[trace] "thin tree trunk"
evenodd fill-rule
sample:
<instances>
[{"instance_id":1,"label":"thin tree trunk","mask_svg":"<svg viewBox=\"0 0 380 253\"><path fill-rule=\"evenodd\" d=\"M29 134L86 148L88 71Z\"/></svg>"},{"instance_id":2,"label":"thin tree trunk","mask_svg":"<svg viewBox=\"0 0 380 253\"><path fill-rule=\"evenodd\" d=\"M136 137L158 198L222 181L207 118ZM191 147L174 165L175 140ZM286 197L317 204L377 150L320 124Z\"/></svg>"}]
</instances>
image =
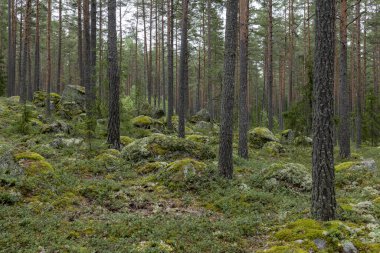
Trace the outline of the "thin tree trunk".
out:
<instances>
[{"instance_id":1,"label":"thin tree trunk","mask_svg":"<svg viewBox=\"0 0 380 253\"><path fill-rule=\"evenodd\" d=\"M268 59L267 74L267 78L268 100L268 126L270 130L273 130L273 51L272 32L273 28L272 19L272 0L269 0L268 7Z\"/></svg>"},{"instance_id":2,"label":"thin tree trunk","mask_svg":"<svg viewBox=\"0 0 380 253\"><path fill-rule=\"evenodd\" d=\"M47 116L50 117L51 113L50 99L51 87L51 31L52 11L52 7L51 0L48 0L48 8L47 27L47 81L47 100L46 102Z\"/></svg>"},{"instance_id":3,"label":"thin tree trunk","mask_svg":"<svg viewBox=\"0 0 380 253\"><path fill-rule=\"evenodd\" d=\"M36 26L35 45L35 50L34 69L34 90L38 91L39 89L40 91L40 81L41 83L40 76L41 67L40 56L40 38L39 19L39 0L36 0Z\"/></svg>"},{"instance_id":4,"label":"thin tree trunk","mask_svg":"<svg viewBox=\"0 0 380 253\"><path fill-rule=\"evenodd\" d=\"M58 41L58 47L57 66L57 77L56 85L58 94L59 93L61 92L61 70L62 66L61 65L62 61L61 56L62 58L62 0L59 0L59 22Z\"/></svg>"},{"instance_id":5,"label":"thin tree trunk","mask_svg":"<svg viewBox=\"0 0 380 253\"><path fill-rule=\"evenodd\" d=\"M213 90L212 77L211 71L212 67L212 53L211 38L212 34L211 33L212 29L211 24L211 12L212 14L211 8L212 8L211 4L211 0L208 0L207 3L208 16L207 21L207 30L208 28L207 34L208 38L207 39L207 87L207 96L208 110L210 114L211 120L214 120L215 117L214 112Z\"/></svg>"},{"instance_id":6,"label":"thin tree trunk","mask_svg":"<svg viewBox=\"0 0 380 253\"><path fill-rule=\"evenodd\" d=\"M362 95L361 70L361 57L360 32L361 34L360 27L360 19L361 21L360 14L360 0L358 0L356 6L356 35L357 33L356 40L356 44L357 62L356 71L357 83L356 81L357 86L356 93L357 111L356 120L356 148L360 148L361 147L362 135L361 118L362 120L362 108L361 99Z\"/></svg>"},{"instance_id":7,"label":"thin tree trunk","mask_svg":"<svg viewBox=\"0 0 380 253\"><path fill-rule=\"evenodd\" d=\"M347 81L347 0L341 0L340 9L341 7L340 24L340 89L339 112L340 117L339 128L339 142L340 150L339 154L342 159L350 157L350 138L349 103L349 87Z\"/></svg>"},{"instance_id":8,"label":"thin tree trunk","mask_svg":"<svg viewBox=\"0 0 380 253\"><path fill-rule=\"evenodd\" d=\"M84 85L84 69L83 62L84 64L83 57L83 51L82 28L82 0L78 0L77 4L78 6L78 17L77 21L78 29L78 60L80 79L80 85Z\"/></svg>"},{"instance_id":9,"label":"thin tree trunk","mask_svg":"<svg viewBox=\"0 0 380 253\"><path fill-rule=\"evenodd\" d=\"M168 46L168 100L168 105L167 124L169 129L173 128L172 120L174 105L174 92L173 88L174 80L174 75L173 66L174 68L173 60L173 56L174 28L173 30L174 22L174 17L173 0L167 0L168 10L168 27L167 31L168 41L167 40Z\"/></svg>"},{"instance_id":10,"label":"thin tree trunk","mask_svg":"<svg viewBox=\"0 0 380 253\"><path fill-rule=\"evenodd\" d=\"M22 57L19 59L22 60L20 76L20 84L21 92L20 101L21 103L25 103L28 98L27 95L27 86L26 82L27 68L28 57L29 41L29 31L31 11L31 0L27 0L26 2L26 6L24 20L24 27L23 40L22 53Z\"/></svg>"}]
</instances>

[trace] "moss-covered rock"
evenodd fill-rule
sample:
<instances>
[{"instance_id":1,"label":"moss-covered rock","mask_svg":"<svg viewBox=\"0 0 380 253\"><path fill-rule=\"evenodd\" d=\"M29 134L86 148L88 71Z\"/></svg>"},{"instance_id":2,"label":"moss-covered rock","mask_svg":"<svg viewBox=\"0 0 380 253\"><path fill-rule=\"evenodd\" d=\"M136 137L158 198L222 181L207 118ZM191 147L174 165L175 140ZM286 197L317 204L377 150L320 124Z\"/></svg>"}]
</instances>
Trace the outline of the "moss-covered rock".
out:
<instances>
[{"instance_id":1,"label":"moss-covered rock","mask_svg":"<svg viewBox=\"0 0 380 253\"><path fill-rule=\"evenodd\" d=\"M168 164L169 163L163 162L149 162L136 167L137 172L140 174L148 174L154 172L160 171L166 168Z\"/></svg>"},{"instance_id":2,"label":"moss-covered rock","mask_svg":"<svg viewBox=\"0 0 380 253\"><path fill-rule=\"evenodd\" d=\"M287 143L291 143L294 139L295 138L295 134L293 130L291 129L285 129L287 130L283 130L280 134L280 138L281 142Z\"/></svg>"},{"instance_id":3,"label":"moss-covered rock","mask_svg":"<svg viewBox=\"0 0 380 253\"><path fill-rule=\"evenodd\" d=\"M294 144L298 146L312 146L313 142L312 138L311 138L307 136L297 136L294 140Z\"/></svg>"},{"instance_id":4,"label":"moss-covered rock","mask_svg":"<svg viewBox=\"0 0 380 253\"><path fill-rule=\"evenodd\" d=\"M140 253L153 252L167 253L174 252L174 248L170 245L161 240L162 241L143 241L139 243L139 244L135 246L135 251Z\"/></svg>"},{"instance_id":5,"label":"moss-covered rock","mask_svg":"<svg viewBox=\"0 0 380 253\"><path fill-rule=\"evenodd\" d=\"M70 134L71 130L72 132L72 127L67 123L61 120L58 120L50 124L44 126L41 132L44 134L51 133L59 133Z\"/></svg>"},{"instance_id":6,"label":"moss-covered rock","mask_svg":"<svg viewBox=\"0 0 380 253\"><path fill-rule=\"evenodd\" d=\"M374 172L378 169L377 168L376 162L372 159L366 159L368 160L358 161L350 161L341 163L335 166L335 170L338 172L342 172L347 170L351 170L364 171L364 170Z\"/></svg>"},{"instance_id":7,"label":"moss-covered rock","mask_svg":"<svg viewBox=\"0 0 380 253\"><path fill-rule=\"evenodd\" d=\"M132 124L136 127L140 128L149 129L154 128L161 127L162 123L159 121L148 116L142 115L141 115L132 119Z\"/></svg>"},{"instance_id":8,"label":"moss-covered rock","mask_svg":"<svg viewBox=\"0 0 380 253\"><path fill-rule=\"evenodd\" d=\"M36 106L40 107L44 107L46 106L47 96L47 92L43 91L35 91L33 95L33 102ZM61 97L59 94L55 93L50 93L50 98L51 104L55 107L53 108L57 108L57 106L61 99Z\"/></svg>"},{"instance_id":9,"label":"moss-covered rock","mask_svg":"<svg viewBox=\"0 0 380 253\"><path fill-rule=\"evenodd\" d=\"M66 118L71 119L85 112L85 89L83 86L71 85L66 85L62 94L62 96L60 102L57 106L61 115L62 116Z\"/></svg>"},{"instance_id":10,"label":"moss-covered rock","mask_svg":"<svg viewBox=\"0 0 380 253\"><path fill-rule=\"evenodd\" d=\"M24 151L26 152L19 152L14 153L14 158L17 163L24 169L26 175L33 176L37 174L45 174L53 171L53 167L50 163L46 161L44 157L37 153L28 151Z\"/></svg>"},{"instance_id":11,"label":"moss-covered rock","mask_svg":"<svg viewBox=\"0 0 380 253\"><path fill-rule=\"evenodd\" d=\"M272 141L264 144L263 149L264 150L268 153L273 156L276 156L282 154L286 152L285 148L279 143L277 142Z\"/></svg>"},{"instance_id":12,"label":"moss-covered rock","mask_svg":"<svg viewBox=\"0 0 380 253\"><path fill-rule=\"evenodd\" d=\"M266 142L277 142L279 141L272 132L268 129L264 127L258 127L249 131L249 139L250 145L251 145L255 148L262 148Z\"/></svg>"},{"instance_id":13,"label":"moss-covered rock","mask_svg":"<svg viewBox=\"0 0 380 253\"><path fill-rule=\"evenodd\" d=\"M201 143L205 144L209 142L209 137L207 136L201 135L191 134L193 135L188 135L187 134L186 139L194 142Z\"/></svg>"},{"instance_id":14,"label":"moss-covered rock","mask_svg":"<svg viewBox=\"0 0 380 253\"><path fill-rule=\"evenodd\" d=\"M172 136L168 136L161 134L152 134L151 136L141 139L136 140L127 146L123 148L122 153L123 156L126 160L134 162L140 162L145 160L154 161L160 160L165 161L186 157L190 157L203 160L204 159L210 159L215 157L215 155L210 149L207 145L202 144L194 142L184 139Z\"/></svg>"},{"instance_id":15,"label":"moss-covered rock","mask_svg":"<svg viewBox=\"0 0 380 253\"><path fill-rule=\"evenodd\" d=\"M128 145L134 141L134 139L127 136L120 136L120 141L123 146L127 146Z\"/></svg>"},{"instance_id":16,"label":"moss-covered rock","mask_svg":"<svg viewBox=\"0 0 380 253\"><path fill-rule=\"evenodd\" d=\"M209 122L211 121L211 117L209 112L205 109L202 109L199 111L194 115L190 118L190 122L195 123L200 121Z\"/></svg>"},{"instance_id":17,"label":"moss-covered rock","mask_svg":"<svg viewBox=\"0 0 380 253\"><path fill-rule=\"evenodd\" d=\"M279 184L290 189L298 191L311 191L312 181L310 170L309 172L304 165L295 163L289 163L285 164L281 163L277 163L272 165L263 171L264 177L266 180L265 184L270 187L275 187Z\"/></svg>"},{"instance_id":18,"label":"moss-covered rock","mask_svg":"<svg viewBox=\"0 0 380 253\"><path fill-rule=\"evenodd\" d=\"M207 167L205 163L196 160L191 158L186 158L184 159L178 160L171 163L160 173L158 178L164 184L170 188L174 190L183 190L187 189L192 188L192 184L198 180L196 179L202 177L205 171L206 167Z\"/></svg>"}]
</instances>

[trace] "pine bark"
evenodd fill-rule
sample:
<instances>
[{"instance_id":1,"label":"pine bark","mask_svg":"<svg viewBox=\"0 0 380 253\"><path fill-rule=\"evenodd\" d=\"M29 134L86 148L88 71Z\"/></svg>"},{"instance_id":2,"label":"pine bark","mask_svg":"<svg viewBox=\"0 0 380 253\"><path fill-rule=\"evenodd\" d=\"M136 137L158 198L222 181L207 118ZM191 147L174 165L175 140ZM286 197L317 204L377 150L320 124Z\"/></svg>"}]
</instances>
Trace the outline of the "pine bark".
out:
<instances>
[{"instance_id":1,"label":"pine bark","mask_svg":"<svg viewBox=\"0 0 380 253\"><path fill-rule=\"evenodd\" d=\"M35 34L36 32L35 39L35 46L34 65L34 90L38 91L39 89L40 91L40 81L41 83L40 76L41 69L40 54L40 37L39 18L39 0L36 0L36 29Z\"/></svg>"},{"instance_id":2,"label":"pine bark","mask_svg":"<svg viewBox=\"0 0 380 253\"><path fill-rule=\"evenodd\" d=\"M47 114L48 118L51 114L50 98L51 88L51 31L52 11L52 7L51 0L48 0L48 8L47 27L47 53L47 99L46 104Z\"/></svg>"},{"instance_id":3,"label":"pine bark","mask_svg":"<svg viewBox=\"0 0 380 253\"><path fill-rule=\"evenodd\" d=\"M8 50L7 75L7 96L9 97L13 95L13 92L15 84L15 58L14 51L13 36L14 38L13 29L13 22L12 15L14 11L14 0L8 0Z\"/></svg>"},{"instance_id":4,"label":"pine bark","mask_svg":"<svg viewBox=\"0 0 380 253\"><path fill-rule=\"evenodd\" d=\"M341 0L340 9L341 9L340 22L340 88L339 111L340 118L339 125L339 144L340 150L339 154L342 159L350 157L350 126L349 115L350 111L349 104L349 88L347 80L347 0Z\"/></svg>"},{"instance_id":5,"label":"pine bark","mask_svg":"<svg viewBox=\"0 0 380 253\"><path fill-rule=\"evenodd\" d=\"M189 0L182 0L182 20L181 27L182 25L181 32L181 50L180 54L179 85L180 90L179 95L179 110L178 114L179 116L178 135L181 139L185 137L185 120L186 112L188 105L186 95L188 91L188 32L188 6Z\"/></svg>"},{"instance_id":6,"label":"pine bark","mask_svg":"<svg viewBox=\"0 0 380 253\"><path fill-rule=\"evenodd\" d=\"M57 77L56 75L57 80L56 82L57 92L60 93L61 91L61 77L62 59L62 0L59 0L59 21L58 40L58 47L57 66Z\"/></svg>"},{"instance_id":7,"label":"pine bark","mask_svg":"<svg viewBox=\"0 0 380 253\"><path fill-rule=\"evenodd\" d=\"M356 4L356 35L357 33L356 40L356 51L357 55L356 76L357 80L356 85L357 85L356 90L356 103L357 101L356 110L357 110L356 117L356 148L361 148L362 136L362 89L361 74L362 76L361 69L361 54L360 33L361 35L360 26L360 19L361 21L360 14L360 0L358 0Z\"/></svg>"},{"instance_id":8,"label":"pine bark","mask_svg":"<svg viewBox=\"0 0 380 253\"><path fill-rule=\"evenodd\" d=\"M107 142L110 144L111 148L120 149L120 124L119 99L120 79L118 63L117 41L116 22L116 0L108 0L108 65L109 85L110 89L109 94L109 112L108 131L108 135Z\"/></svg>"},{"instance_id":9,"label":"pine bark","mask_svg":"<svg viewBox=\"0 0 380 253\"><path fill-rule=\"evenodd\" d=\"M173 0L168 0L167 5L168 3L168 29L167 33L168 39L167 43L168 45L168 56L167 54L168 60L168 94L168 105L167 124L169 129L173 129L172 119L174 108L174 69L173 71L174 64L173 60L174 60L173 54L174 32L173 25L174 27L174 21Z\"/></svg>"},{"instance_id":10,"label":"pine bark","mask_svg":"<svg viewBox=\"0 0 380 253\"><path fill-rule=\"evenodd\" d=\"M318 220L330 220L334 219L336 214L335 181L333 147L333 115L334 111L333 104L334 66L335 14L335 0L318 0L316 3L315 50L314 62L313 113L313 136L312 175L312 206L311 211L314 218Z\"/></svg>"},{"instance_id":11,"label":"pine bark","mask_svg":"<svg viewBox=\"0 0 380 253\"><path fill-rule=\"evenodd\" d=\"M20 101L21 103L25 103L28 98L27 95L27 85L26 81L27 71L28 53L29 45L29 31L30 27L31 5L31 0L27 0L26 3L25 15L24 20L24 28L23 37L22 56L20 60L22 61L21 67L20 82L21 93L20 96Z\"/></svg>"},{"instance_id":12,"label":"pine bark","mask_svg":"<svg viewBox=\"0 0 380 253\"><path fill-rule=\"evenodd\" d=\"M269 0L268 7L268 53L267 78L268 100L268 128L273 131L273 42L272 38L273 34L272 9L272 0Z\"/></svg>"},{"instance_id":13,"label":"pine bark","mask_svg":"<svg viewBox=\"0 0 380 253\"><path fill-rule=\"evenodd\" d=\"M247 81L248 73L248 30L249 8L249 0L240 0L240 79L239 102L239 139L238 154L243 158L248 159L248 131L249 125L248 102L248 79Z\"/></svg>"},{"instance_id":14,"label":"pine bark","mask_svg":"<svg viewBox=\"0 0 380 253\"><path fill-rule=\"evenodd\" d=\"M233 140L233 114L234 96L235 74L236 54L237 44L236 40L237 36L237 31L238 1L234 0L227 0L226 5L227 10L226 17L225 40L224 65L224 73L221 102L221 118L220 135L219 158L219 170L222 176L226 178L232 178L233 174L233 163L232 154L233 148L232 144Z\"/></svg>"},{"instance_id":15,"label":"pine bark","mask_svg":"<svg viewBox=\"0 0 380 253\"><path fill-rule=\"evenodd\" d=\"M84 68L83 63L84 65L83 56L83 41L82 36L83 32L82 25L82 0L78 0L77 2L78 14L77 24L78 28L78 63L80 79L80 85L84 85Z\"/></svg>"}]
</instances>

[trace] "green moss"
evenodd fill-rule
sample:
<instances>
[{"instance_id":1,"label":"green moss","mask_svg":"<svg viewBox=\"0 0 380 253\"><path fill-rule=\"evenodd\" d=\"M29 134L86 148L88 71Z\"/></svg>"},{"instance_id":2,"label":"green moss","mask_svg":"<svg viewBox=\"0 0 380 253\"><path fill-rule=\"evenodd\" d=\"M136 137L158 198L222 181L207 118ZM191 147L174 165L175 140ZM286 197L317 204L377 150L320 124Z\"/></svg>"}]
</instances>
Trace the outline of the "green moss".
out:
<instances>
[{"instance_id":1,"label":"green moss","mask_svg":"<svg viewBox=\"0 0 380 253\"><path fill-rule=\"evenodd\" d=\"M81 198L74 193L72 192L67 192L62 195L59 196L52 202L53 206L60 208L70 209L71 206L75 205L79 205Z\"/></svg>"},{"instance_id":2,"label":"green moss","mask_svg":"<svg viewBox=\"0 0 380 253\"><path fill-rule=\"evenodd\" d=\"M285 153L285 148L279 143L277 142L271 141L264 144L263 149L272 156L276 156Z\"/></svg>"},{"instance_id":3,"label":"green moss","mask_svg":"<svg viewBox=\"0 0 380 253\"><path fill-rule=\"evenodd\" d=\"M301 219L287 225L286 228L282 229L277 232L276 231L275 237L280 240L289 241L293 241L301 239L307 239L311 240L324 237L323 236L323 229L321 225L317 221L309 219Z\"/></svg>"},{"instance_id":4,"label":"green moss","mask_svg":"<svg viewBox=\"0 0 380 253\"><path fill-rule=\"evenodd\" d=\"M207 136L192 134L194 135L190 135L186 136L186 139L191 141L205 144L209 142L209 138Z\"/></svg>"},{"instance_id":5,"label":"green moss","mask_svg":"<svg viewBox=\"0 0 380 253\"><path fill-rule=\"evenodd\" d=\"M14 155L16 161L19 161L23 159L39 161L46 159L39 154L34 152L26 151L27 152L18 153Z\"/></svg>"},{"instance_id":6,"label":"green moss","mask_svg":"<svg viewBox=\"0 0 380 253\"><path fill-rule=\"evenodd\" d=\"M335 171L339 172L342 171L346 170L352 167L353 166L359 164L356 162L348 161L350 162L344 162L339 164L335 166Z\"/></svg>"},{"instance_id":7,"label":"green moss","mask_svg":"<svg viewBox=\"0 0 380 253\"><path fill-rule=\"evenodd\" d=\"M134 141L135 140L127 136L120 136L120 141L123 146L127 146L128 145Z\"/></svg>"},{"instance_id":8,"label":"green moss","mask_svg":"<svg viewBox=\"0 0 380 253\"><path fill-rule=\"evenodd\" d=\"M249 140L251 145L255 148L261 148L263 147L265 143L272 141L278 142L278 140L275 136L269 129L262 127L258 127L249 131Z\"/></svg>"},{"instance_id":9,"label":"green moss","mask_svg":"<svg viewBox=\"0 0 380 253\"><path fill-rule=\"evenodd\" d=\"M148 116L142 115L136 117L131 120L132 124L136 127L143 128L150 128L155 125L161 125L161 122L152 118Z\"/></svg>"},{"instance_id":10,"label":"green moss","mask_svg":"<svg viewBox=\"0 0 380 253\"><path fill-rule=\"evenodd\" d=\"M164 162L150 162L152 163L148 163L138 166L137 168L137 172L140 174L148 174L154 172L156 172L165 168L168 164Z\"/></svg>"},{"instance_id":11,"label":"green moss","mask_svg":"<svg viewBox=\"0 0 380 253\"><path fill-rule=\"evenodd\" d=\"M378 204L380 204L380 197L378 197L374 199L373 202L373 203Z\"/></svg>"},{"instance_id":12,"label":"green moss","mask_svg":"<svg viewBox=\"0 0 380 253\"><path fill-rule=\"evenodd\" d=\"M261 251L258 251L258 253L307 253L309 252L305 250L294 245L291 245L287 246L274 246L269 249Z\"/></svg>"}]
</instances>

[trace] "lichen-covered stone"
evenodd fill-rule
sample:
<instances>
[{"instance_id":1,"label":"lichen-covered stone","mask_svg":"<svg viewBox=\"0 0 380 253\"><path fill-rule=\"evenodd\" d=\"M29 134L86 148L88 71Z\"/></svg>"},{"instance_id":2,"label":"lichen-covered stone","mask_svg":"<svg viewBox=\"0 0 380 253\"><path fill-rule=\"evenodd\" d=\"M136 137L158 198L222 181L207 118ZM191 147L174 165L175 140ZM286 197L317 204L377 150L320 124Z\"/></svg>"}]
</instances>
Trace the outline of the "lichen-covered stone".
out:
<instances>
[{"instance_id":1,"label":"lichen-covered stone","mask_svg":"<svg viewBox=\"0 0 380 253\"><path fill-rule=\"evenodd\" d=\"M127 146L123 148L122 153L123 156L126 160L134 162L140 162L144 160L148 160L155 161L160 160L167 161L173 159L188 157L192 157L198 159L210 159L215 157L215 155L208 146L188 140L172 136L168 136L161 134L152 134L151 136L144 138L136 140Z\"/></svg>"},{"instance_id":2,"label":"lichen-covered stone","mask_svg":"<svg viewBox=\"0 0 380 253\"><path fill-rule=\"evenodd\" d=\"M202 177L207 165L204 163L191 158L184 158L186 159L177 160L167 165L167 166L159 175L159 180L172 189L182 189L186 187L187 189L190 184L191 189L191 182L194 182L194 178Z\"/></svg>"},{"instance_id":3,"label":"lichen-covered stone","mask_svg":"<svg viewBox=\"0 0 380 253\"><path fill-rule=\"evenodd\" d=\"M272 141L264 144L263 149L264 150L271 155L274 156L282 154L286 152L285 148L279 143L277 142Z\"/></svg>"},{"instance_id":4,"label":"lichen-covered stone","mask_svg":"<svg viewBox=\"0 0 380 253\"><path fill-rule=\"evenodd\" d=\"M83 86L71 85L66 85L62 94L62 96L59 105L59 110L62 116L71 119L77 116L86 111L85 104L85 89Z\"/></svg>"},{"instance_id":5,"label":"lichen-covered stone","mask_svg":"<svg viewBox=\"0 0 380 253\"><path fill-rule=\"evenodd\" d=\"M70 134L71 130L72 132L72 127L68 124L65 122L61 120L58 120L48 125L45 125L42 130L43 135L44 134L49 133L61 133Z\"/></svg>"},{"instance_id":6,"label":"lichen-covered stone","mask_svg":"<svg viewBox=\"0 0 380 253\"><path fill-rule=\"evenodd\" d=\"M44 107L46 106L47 96L47 92L43 91L35 91L33 95L33 102L36 106L40 107ZM50 101L54 108L57 108L57 106L61 99L61 97L59 94L55 93L50 93Z\"/></svg>"},{"instance_id":7,"label":"lichen-covered stone","mask_svg":"<svg viewBox=\"0 0 380 253\"><path fill-rule=\"evenodd\" d=\"M295 138L295 134L293 130L291 129L285 129L287 130L283 130L280 134L280 138L281 142L287 143L291 143L294 139Z\"/></svg>"},{"instance_id":8,"label":"lichen-covered stone","mask_svg":"<svg viewBox=\"0 0 380 253\"><path fill-rule=\"evenodd\" d=\"M190 122L191 122L195 123L200 121L209 122L211 121L211 117L209 112L205 109L202 109L199 111L194 115L190 118Z\"/></svg>"},{"instance_id":9,"label":"lichen-covered stone","mask_svg":"<svg viewBox=\"0 0 380 253\"><path fill-rule=\"evenodd\" d=\"M249 131L249 143L255 148L262 148L266 142L277 142L279 141L272 132L268 129L264 127L258 127Z\"/></svg>"},{"instance_id":10,"label":"lichen-covered stone","mask_svg":"<svg viewBox=\"0 0 380 253\"><path fill-rule=\"evenodd\" d=\"M310 170L309 172L304 165L295 163L290 163L284 164L280 163L276 163L271 165L270 167L264 170L264 178L267 180L266 185L271 187L275 187L278 183L290 189L301 191L311 191L312 181Z\"/></svg>"},{"instance_id":11,"label":"lichen-covered stone","mask_svg":"<svg viewBox=\"0 0 380 253\"><path fill-rule=\"evenodd\" d=\"M374 172L377 170L377 166L375 161L372 159L366 159L368 160L358 161L350 161L341 163L335 166L335 170L338 172L342 172L347 170L356 171L367 171Z\"/></svg>"},{"instance_id":12,"label":"lichen-covered stone","mask_svg":"<svg viewBox=\"0 0 380 253\"><path fill-rule=\"evenodd\" d=\"M313 142L312 138L311 138L307 136L299 136L294 139L294 144L298 146L312 146Z\"/></svg>"}]
</instances>

